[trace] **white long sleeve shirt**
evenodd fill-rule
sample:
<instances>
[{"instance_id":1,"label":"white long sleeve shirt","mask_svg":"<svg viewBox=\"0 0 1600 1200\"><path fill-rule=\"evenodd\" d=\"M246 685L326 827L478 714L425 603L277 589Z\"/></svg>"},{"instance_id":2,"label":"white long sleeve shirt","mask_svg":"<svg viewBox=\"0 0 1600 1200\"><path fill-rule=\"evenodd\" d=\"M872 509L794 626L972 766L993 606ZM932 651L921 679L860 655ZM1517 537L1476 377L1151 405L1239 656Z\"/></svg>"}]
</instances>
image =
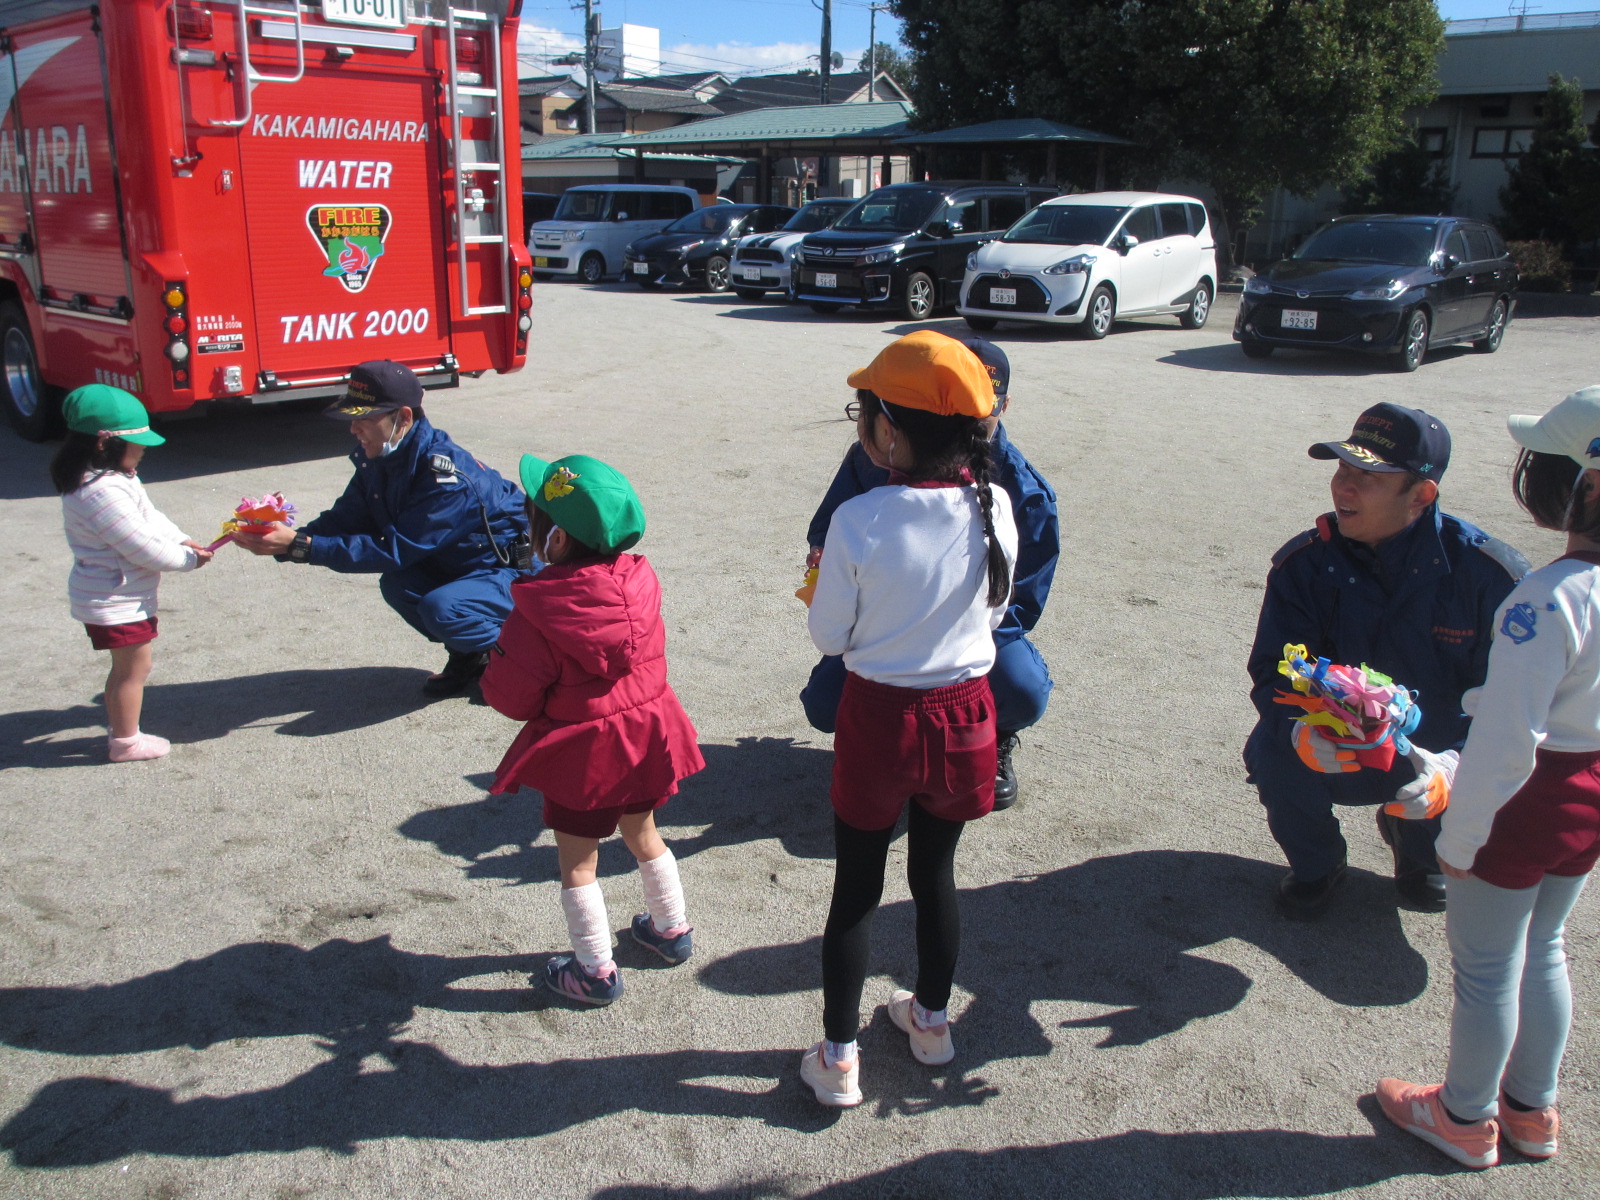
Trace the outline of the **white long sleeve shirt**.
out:
<instances>
[{"instance_id":1,"label":"white long sleeve shirt","mask_svg":"<svg viewBox=\"0 0 1600 1200\"><path fill-rule=\"evenodd\" d=\"M112 471L96 475L62 498L65 533L75 559L68 586L72 617L81 622L103 625L125 624L145 619L156 614L158 580L163 571L187 571L199 564L195 550L182 544L188 536L154 507L138 477Z\"/></svg>"},{"instance_id":2,"label":"white long sleeve shirt","mask_svg":"<svg viewBox=\"0 0 1600 1200\"><path fill-rule=\"evenodd\" d=\"M888 484L852 498L836 509L829 527L808 622L813 641L824 655L842 655L847 669L871 681L898 687L931 689L986 675L995 661L993 632L1005 615L1006 605L988 605L987 546L975 486L915 487ZM1018 538L1009 499L1002 488L992 487L994 529L1009 566L1014 568Z\"/></svg>"},{"instance_id":3,"label":"white long sleeve shirt","mask_svg":"<svg viewBox=\"0 0 1600 1200\"><path fill-rule=\"evenodd\" d=\"M1485 685L1463 696L1463 706L1473 718L1436 846L1439 857L1466 870L1488 838L1496 813L1525 784L1533 769L1536 749L1582 753L1600 750L1600 569L1582 560L1562 559L1529 574L1515 588L1498 613Z\"/></svg>"}]
</instances>

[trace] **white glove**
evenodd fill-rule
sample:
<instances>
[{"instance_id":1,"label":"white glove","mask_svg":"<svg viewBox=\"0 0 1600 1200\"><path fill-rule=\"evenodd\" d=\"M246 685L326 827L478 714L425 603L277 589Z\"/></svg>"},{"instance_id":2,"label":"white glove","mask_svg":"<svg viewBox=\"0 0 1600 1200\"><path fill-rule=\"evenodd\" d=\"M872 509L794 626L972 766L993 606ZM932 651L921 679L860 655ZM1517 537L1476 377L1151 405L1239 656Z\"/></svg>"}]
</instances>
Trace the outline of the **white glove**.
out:
<instances>
[{"instance_id":1,"label":"white glove","mask_svg":"<svg viewBox=\"0 0 1600 1200\"><path fill-rule=\"evenodd\" d=\"M1310 769L1319 773L1351 773L1361 770L1354 752L1326 738L1315 728L1294 720L1291 724L1291 743L1301 761Z\"/></svg>"},{"instance_id":2,"label":"white glove","mask_svg":"<svg viewBox=\"0 0 1600 1200\"><path fill-rule=\"evenodd\" d=\"M1407 757L1419 772L1415 780L1397 790L1395 801L1385 806L1385 812L1406 819L1423 819L1435 817L1448 806L1449 794L1459 762L1459 752L1450 749L1438 755L1414 744Z\"/></svg>"}]
</instances>

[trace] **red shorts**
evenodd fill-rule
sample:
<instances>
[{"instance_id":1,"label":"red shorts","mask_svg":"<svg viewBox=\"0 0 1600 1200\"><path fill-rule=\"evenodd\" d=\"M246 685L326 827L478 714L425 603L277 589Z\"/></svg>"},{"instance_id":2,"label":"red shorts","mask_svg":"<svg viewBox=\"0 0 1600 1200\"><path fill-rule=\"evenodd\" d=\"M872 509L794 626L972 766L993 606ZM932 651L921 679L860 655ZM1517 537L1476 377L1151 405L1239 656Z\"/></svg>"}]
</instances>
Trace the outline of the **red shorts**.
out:
<instances>
[{"instance_id":1,"label":"red shorts","mask_svg":"<svg viewBox=\"0 0 1600 1200\"><path fill-rule=\"evenodd\" d=\"M84 624L94 650L106 650L138 646L154 641L157 637L157 618L152 616L143 620L115 625Z\"/></svg>"},{"instance_id":2,"label":"red shorts","mask_svg":"<svg viewBox=\"0 0 1600 1200\"><path fill-rule=\"evenodd\" d=\"M658 799L636 802L620 807L586 810L564 807L546 798L543 803L543 822L554 831L572 836L595 839L605 839L617 831L621 816L652 811L664 805L669 797L664 796Z\"/></svg>"},{"instance_id":3,"label":"red shorts","mask_svg":"<svg viewBox=\"0 0 1600 1200\"><path fill-rule=\"evenodd\" d=\"M979 818L992 811L997 760L996 712L987 677L933 689L901 688L865 680L852 672L847 674L838 711L831 799L835 813L849 826L866 832L893 827L909 798L933 815L952 822Z\"/></svg>"},{"instance_id":4,"label":"red shorts","mask_svg":"<svg viewBox=\"0 0 1600 1200\"><path fill-rule=\"evenodd\" d=\"M1544 875L1581 876L1590 873L1600 856L1600 752L1572 753L1538 750L1534 770L1524 785L1496 814L1488 840L1478 852L1471 867L1474 875L1497 887L1518 890L1536 886Z\"/></svg>"}]
</instances>

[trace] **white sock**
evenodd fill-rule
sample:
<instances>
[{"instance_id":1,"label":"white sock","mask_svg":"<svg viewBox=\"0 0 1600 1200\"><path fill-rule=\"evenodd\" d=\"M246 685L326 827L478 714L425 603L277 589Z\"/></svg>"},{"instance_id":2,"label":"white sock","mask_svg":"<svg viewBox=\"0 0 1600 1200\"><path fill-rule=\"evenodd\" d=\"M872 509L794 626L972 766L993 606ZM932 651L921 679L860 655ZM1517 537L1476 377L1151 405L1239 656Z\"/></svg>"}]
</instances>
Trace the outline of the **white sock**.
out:
<instances>
[{"instance_id":1,"label":"white sock","mask_svg":"<svg viewBox=\"0 0 1600 1200\"><path fill-rule=\"evenodd\" d=\"M597 882L575 888L561 890L561 900L571 943L579 963L593 975L602 970L611 962L611 933L604 897Z\"/></svg>"},{"instance_id":2,"label":"white sock","mask_svg":"<svg viewBox=\"0 0 1600 1200\"><path fill-rule=\"evenodd\" d=\"M858 1042L854 1040L847 1042L836 1042L824 1039L824 1066L836 1066L843 1062L853 1061L856 1057L858 1052Z\"/></svg>"},{"instance_id":3,"label":"white sock","mask_svg":"<svg viewBox=\"0 0 1600 1200\"><path fill-rule=\"evenodd\" d=\"M670 848L653 860L638 862L647 906L655 932L661 935L687 925L685 900L674 855Z\"/></svg>"},{"instance_id":4,"label":"white sock","mask_svg":"<svg viewBox=\"0 0 1600 1200\"><path fill-rule=\"evenodd\" d=\"M912 1013L914 1021L919 1028L925 1031L931 1028L948 1023L947 1009L935 1010L927 1010L919 1001L913 1000Z\"/></svg>"}]
</instances>

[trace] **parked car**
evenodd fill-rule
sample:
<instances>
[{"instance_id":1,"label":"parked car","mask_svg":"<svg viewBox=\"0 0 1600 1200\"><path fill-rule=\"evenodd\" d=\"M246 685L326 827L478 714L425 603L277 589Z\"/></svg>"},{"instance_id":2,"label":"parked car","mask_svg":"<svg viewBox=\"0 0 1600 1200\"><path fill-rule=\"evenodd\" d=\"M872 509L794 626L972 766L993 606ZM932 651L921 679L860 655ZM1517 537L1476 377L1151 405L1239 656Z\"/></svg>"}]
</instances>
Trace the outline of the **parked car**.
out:
<instances>
[{"instance_id":1,"label":"parked car","mask_svg":"<svg viewBox=\"0 0 1600 1200\"><path fill-rule=\"evenodd\" d=\"M700 208L700 196L689 187L636 184L602 184L573 186L563 194L552 219L533 223L528 234L535 276L574 275L591 285L622 271L625 247L641 236L657 232L675 220Z\"/></svg>"},{"instance_id":2,"label":"parked car","mask_svg":"<svg viewBox=\"0 0 1600 1200\"><path fill-rule=\"evenodd\" d=\"M1205 325L1216 289L1216 246L1204 205L1193 197L1145 192L1083 193L1046 201L1009 228L1001 237L977 249L968 260L956 310L974 330L990 330L1002 319L1036 323L1076 325L1087 338L1104 338L1117 318L1176 314L1184 328L1196 329Z\"/></svg>"},{"instance_id":3,"label":"parked car","mask_svg":"<svg viewBox=\"0 0 1600 1200\"><path fill-rule=\"evenodd\" d=\"M547 193L532 191L522 192L524 218L531 226L535 223L553 218L561 196L555 193Z\"/></svg>"},{"instance_id":4,"label":"parked car","mask_svg":"<svg viewBox=\"0 0 1600 1200\"><path fill-rule=\"evenodd\" d=\"M1467 341L1486 354L1498 350L1516 302L1519 272L1498 232L1481 221L1451 217L1384 214L1340 217L1316 230L1291 257L1278 262L1247 281L1233 335L1249 358L1265 358L1277 347L1350 350L1393 355L1396 370L1415 371L1431 347Z\"/></svg>"},{"instance_id":5,"label":"parked car","mask_svg":"<svg viewBox=\"0 0 1600 1200\"><path fill-rule=\"evenodd\" d=\"M742 299L759 300L769 290L791 293L791 259L804 234L828 228L845 212L855 205L856 200L846 197L818 198L806 204L777 232L749 235L741 239L735 248L732 263L734 290Z\"/></svg>"},{"instance_id":6,"label":"parked car","mask_svg":"<svg viewBox=\"0 0 1600 1200\"><path fill-rule=\"evenodd\" d=\"M730 261L736 243L746 234L770 232L782 226L797 211L790 207L775 205L724 204L705 207L672 223L657 234L638 239L627 247L625 255L627 277L647 289L665 283L690 284L698 282L712 292L727 290L731 281Z\"/></svg>"},{"instance_id":7,"label":"parked car","mask_svg":"<svg viewBox=\"0 0 1600 1200\"><path fill-rule=\"evenodd\" d=\"M825 314L846 306L861 308L895 307L911 320L926 320L936 309L956 302L966 258L979 245L1009 228L1032 206L1057 194L1054 190L996 183L916 182L889 185L872 191L826 230L804 236L793 263L796 297Z\"/></svg>"}]
</instances>

